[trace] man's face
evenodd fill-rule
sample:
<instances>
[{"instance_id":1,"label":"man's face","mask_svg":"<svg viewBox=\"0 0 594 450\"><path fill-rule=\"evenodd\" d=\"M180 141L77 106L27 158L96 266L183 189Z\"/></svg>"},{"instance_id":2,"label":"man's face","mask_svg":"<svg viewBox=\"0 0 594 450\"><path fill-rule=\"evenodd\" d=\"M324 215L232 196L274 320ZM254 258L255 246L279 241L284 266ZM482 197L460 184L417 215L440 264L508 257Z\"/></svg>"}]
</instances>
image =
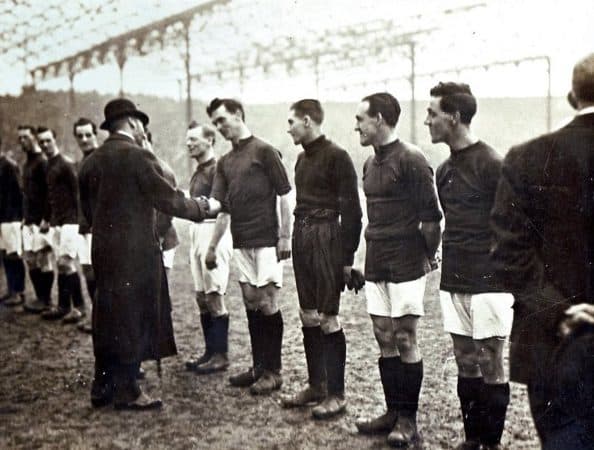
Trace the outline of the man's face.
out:
<instances>
[{"instance_id":1,"label":"man's face","mask_svg":"<svg viewBox=\"0 0 594 450\"><path fill-rule=\"evenodd\" d=\"M194 127L196 128L189 129L186 134L186 143L189 154L191 158L199 159L212 149L212 141L204 137L202 127Z\"/></svg>"},{"instance_id":2,"label":"man's face","mask_svg":"<svg viewBox=\"0 0 594 450\"><path fill-rule=\"evenodd\" d=\"M448 143L453 129L453 118L451 114L442 111L440 104L441 97L432 97L428 108L427 109L427 116L424 122L424 124L428 126L431 137L432 143Z\"/></svg>"},{"instance_id":3,"label":"man's face","mask_svg":"<svg viewBox=\"0 0 594 450\"><path fill-rule=\"evenodd\" d=\"M227 140L232 140L238 137L240 133L240 126L242 122L240 110L234 113L230 113L226 108L225 105L222 105L214 111L213 111L210 118L212 122L223 137Z\"/></svg>"},{"instance_id":4,"label":"man's face","mask_svg":"<svg viewBox=\"0 0 594 450\"><path fill-rule=\"evenodd\" d=\"M93 133L93 128L91 124L86 124L84 125L80 125L75 128L75 137L78 145L80 149L83 153L87 153L93 150L98 147L97 138L96 134Z\"/></svg>"},{"instance_id":5,"label":"man's face","mask_svg":"<svg viewBox=\"0 0 594 450\"><path fill-rule=\"evenodd\" d=\"M376 140L377 135L379 131L380 120L379 117L372 117L368 115L369 106L369 102L365 101L359 104L356 111L356 124L355 131L360 134L360 144L363 146L373 145Z\"/></svg>"},{"instance_id":6,"label":"man's face","mask_svg":"<svg viewBox=\"0 0 594 450\"><path fill-rule=\"evenodd\" d=\"M292 138L295 145L299 145L303 143L308 133L308 128L303 118L296 115L294 110L290 110L288 117L288 128L287 132Z\"/></svg>"},{"instance_id":7,"label":"man's face","mask_svg":"<svg viewBox=\"0 0 594 450\"><path fill-rule=\"evenodd\" d=\"M47 157L52 157L58 152L55 139L51 131L47 130L38 134L37 137L38 142L42 150Z\"/></svg>"},{"instance_id":8,"label":"man's face","mask_svg":"<svg viewBox=\"0 0 594 450\"><path fill-rule=\"evenodd\" d=\"M18 141L21 147L24 152L29 152L33 150L35 146L34 141L35 139L30 129L19 129L18 132Z\"/></svg>"}]
</instances>

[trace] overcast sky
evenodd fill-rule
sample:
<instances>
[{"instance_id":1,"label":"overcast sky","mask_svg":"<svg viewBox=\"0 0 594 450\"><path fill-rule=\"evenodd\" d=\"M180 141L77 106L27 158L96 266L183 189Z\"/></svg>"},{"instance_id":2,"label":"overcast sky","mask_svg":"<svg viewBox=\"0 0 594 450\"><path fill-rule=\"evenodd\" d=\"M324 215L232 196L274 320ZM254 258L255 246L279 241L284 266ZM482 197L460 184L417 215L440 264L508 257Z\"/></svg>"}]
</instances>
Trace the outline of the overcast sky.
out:
<instances>
[{"instance_id":1,"label":"overcast sky","mask_svg":"<svg viewBox=\"0 0 594 450\"><path fill-rule=\"evenodd\" d=\"M552 63L552 95L564 96L568 89L572 65L579 58L594 51L594 2L590 0L490 0L473 2L486 4L470 11L447 16L442 14L443 5L454 6L474 3L467 0L435 1L383 0L368 1L358 0L268 0L262 1L234 0L226 7L241 29L234 33L216 24L192 33L192 71L198 73L219 63L216 59L234 59L237 50L248 37L256 36L261 43L286 35L300 40L313 30L341 27L379 18L391 18L406 30L427 27L436 30L419 39L417 51L418 73L539 55L550 55ZM252 103L285 101L301 96L317 96L324 100L350 100L371 89L386 89L399 91L399 98L405 99L410 96L409 83L401 78L408 72L406 55L395 54L383 63L373 63L372 56L355 60L355 69L321 73L317 90L313 71L307 68L297 71L278 70L265 79L260 76L245 81L242 89L237 81L224 82L213 80L193 83L194 98L205 99L218 95L234 95ZM437 80L456 79L470 83L476 94L482 97L523 96L545 96L547 87L546 66L543 60L515 65L470 70L418 78L416 95L421 98ZM180 57L181 48L169 48L163 52L140 58L132 58L127 62L124 73L124 88L127 93L148 93L176 98L180 96L180 79L183 75L183 63ZM109 64L78 74L75 79L75 89L81 91L93 90L113 94L119 91L119 73L116 64ZM24 66L2 64L0 93L19 94L26 70ZM38 83L38 89L68 89L68 80L63 77ZM169 1L165 16L175 9L185 9L200 1ZM66 56L56 48L43 55L49 60ZM129 8L142 10L143 2L127 2ZM158 18L159 10L152 8L148 21Z\"/></svg>"}]
</instances>

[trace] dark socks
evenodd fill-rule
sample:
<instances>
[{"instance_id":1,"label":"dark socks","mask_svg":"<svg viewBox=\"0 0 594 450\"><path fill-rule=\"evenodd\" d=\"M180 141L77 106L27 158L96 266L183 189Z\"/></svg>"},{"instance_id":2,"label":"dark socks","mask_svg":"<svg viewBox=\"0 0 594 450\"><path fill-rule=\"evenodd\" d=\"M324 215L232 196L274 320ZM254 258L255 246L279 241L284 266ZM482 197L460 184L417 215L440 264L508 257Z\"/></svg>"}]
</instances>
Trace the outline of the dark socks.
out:
<instances>
[{"instance_id":1,"label":"dark socks","mask_svg":"<svg viewBox=\"0 0 594 450\"><path fill-rule=\"evenodd\" d=\"M263 343L262 342L263 362L264 368L275 373L280 373L282 366L282 341L284 328L284 324L281 311L280 310L271 315L261 315L261 328Z\"/></svg>"},{"instance_id":2,"label":"dark socks","mask_svg":"<svg viewBox=\"0 0 594 450\"><path fill-rule=\"evenodd\" d=\"M323 342L325 357L328 393L330 395L344 396L344 380L346 356L346 342L344 333L342 329L333 333L323 335Z\"/></svg>"},{"instance_id":3,"label":"dark socks","mask_svg":"<svg viewBox=\"0 0 594 450\"><path fill-rule=\"evenodd\" d=\"M268 344L262 342L263 338L262 321L262 315L260 311L246 310L246 313L248 321L248 327L250 336L253 364L253 368L256 373L260 373L263 369L263 348Z\"/></svg>"},{"instance_id":4,"label":"dark socks","mask_svg":"<svg viewBox=\"0 0 594 450\"><path fill-rule=\"evenodd\" d=\"M43 301L41 291L42 293L41 280L41 271L39 268L29 269L29 277L31 281L36 297L38 300Z\"/></svg>"},{"instance_id":5,"label":"dark socks","mask_svg":"<svg viewBox=\"0 0 594 450\"><path fill-rule=\"evenodd\" d=\"M4 262L7 281L7 285L10 292L19 293L23 292L25 287L25 269L24 264L21 258L8 256L10 257L5 257Z\"/></svg>"},{"instance_id":6,"label":"dark socks","mask_svg":"<svg viewBox=\"0 0 594 450\"><path fill-rule=\"evenodd\" d=\"M398 409L398 395L397 388L401 370L401 363L400 356L386 358L381 356L378 361L379 370L385 398L386 406L389 411L394 411Z\"/></svg>"},{"instance_id":7,"label":"dark socks","mask_svg":"<svg viewBox=\"0 0 594 450\"><path fill-rule=\"evenodd\" d=\"M482 431L482 421L483 413L481 401L484 383L482 377L478 378L474 378L458 377L457 391L460 402L466 439L468 441L479 442Z\"/></svg>"},{"instance_id":8,"label":"dark socks","mask_svg":"<svg viewBox=\"0 0 594 450\"><path fill-rule=\"evenodd\" d=\"M79 274L76 272L71 274L67 275L67 280L70 290L72 301L73 306L81 311L85 309L85 305L81 287Z\"/></svg>"},{"instance_id":9,"label":"dark socks","mask_svg":"<svg viewBox=\"0 0 594 450\"><path fill-rule=\"evenodd\" d=\"M48 306L51 302L51 293L52 287L54 280L54 274L53 270L48 272L40 272L39 279L39 283L40 287L39 296L38 298Z\"/></svg>"},{"instance_id":10,"label":"dark socks","mask_svg":"<svg viewBox=\"0 0 594 450\"><path fill-rule=\"evenodd\" d=\"M200 318L204 340L205 346L205 354L209 356L213 353L209 341L209 331L212 324L212 317L210 312L200 313Z\"/></svg>"},{"instance_id":11,"label":"dark socks","mask_svg":"<svg viewBox=\"0 0 594 450\"><path fill-rule=\"evenodd\" d=\"M306 358L308 373L308 381L311 386L326 389L326 373L324 349L322 341L323 336L319 325L315 327L302 327L304 349Z\"/></svg>"},{"instance_id":12,"label":"dark socks","mask_svg":"<svg viewBox=\"0 0 594 450\"><path fill-rule=\"evenodd\" d=\"M401 414L410 418L415 421L418 408L418 403L423 377L423 363L422 360L416 363L410 363L400 362L400 366L401 370L398 382L398 409Z\"/></svg>"},{"instance_id":13,"label":"dark socks","mask_svg":"<svg viewBox=\"0 0 594 450\"><path fill-rule=\"evenodd\" d=\"M509 382L502 384L484 384L482 392L482 402L485 414L483 424L483 430L481 442L487 445L494 445L500 443L501 437L504 429L506 413L510 398Z\"/></svg>"},{"instance_id":14,"label":"dark socks","mask_svg":"<svg viewBox=\"0 0 594 450\"><path fill-rule=\"evenodd\" d=\"M68 275L62 274L58 274L58 308L65 310L70 310L71 306L70 298L71 296L70 286L68 278Z\"/></svg>"},{"instance_id":15,"label":"dark socks","mask_svg":"<svg viewBox=\"0 0 594 450\"><path fill-rule=\"evenodd\" d=\"M228 314L223 316L215 317L211 319L212 323L208 330L208 336L207 340L209 343L211 354L226 354L228 351L228 336L229 318Z\"/></svg>"}]
</instances>

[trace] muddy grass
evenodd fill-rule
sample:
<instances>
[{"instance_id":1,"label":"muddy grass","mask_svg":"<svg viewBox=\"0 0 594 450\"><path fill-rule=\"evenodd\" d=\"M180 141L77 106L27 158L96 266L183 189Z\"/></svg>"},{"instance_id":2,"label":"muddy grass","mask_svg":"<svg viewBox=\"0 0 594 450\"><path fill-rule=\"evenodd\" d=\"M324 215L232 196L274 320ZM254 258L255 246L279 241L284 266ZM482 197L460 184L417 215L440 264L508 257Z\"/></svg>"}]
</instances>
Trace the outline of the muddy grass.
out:
<instances>
[{"instance_id":1,"label":"muddy grass","mask_svg":"<svg viewBox=\"0 0 594 450\"><path fill-rule=\"evenodd\" d=\"M358 417L379 414L385 409L377 366L378 351L367 314L363 295L345 294L342 300L341 317L347 340L347 371L346 378L348 410L344 416L325 422L312 421L309 410L282 410L278 392L268 397L253 397L245 390L229 387L226 377L248 366L251 361L245 314L239 294L236 271L232 273L227 301L230 312L230 358L233 364L227 373L199 377L184 370L183 361L192 353L203 348L197 308L193 300L192 283L187 260L187 227L181 223L178 227L184 243L180 246L170 281L174 311L174 323L179 355L163 362L163 378L159 380L154 362L144 363L148 378L141 384L149 393L161 396L166 404L162 411L145 413L117 412L110 407L96 410L89 405L89 390L93 372L91 337L80 333L74 327L40 321L38 317L0 306L0 448L84 449L89 448L143 449L148 448L242 449L251 448L284 449L373 449L388 448L383 437L364 437L357 434L354 423ZM420 343L424 359L425 374L419 414L419 425L425 449L450 449L461 441L463 433L456 394L456 370L449 338L442 330L437 290L439 274L431 273L426 294L426 315L420 324ZM283 392L293 392L301 386L306 377L295 286L291 266L287 264L281 302L285 323L283 358ZM512 395L503 442L507 449L538 449L538 444L528 409L525 388L512 383Z\"/></svg>"}]
</instances>

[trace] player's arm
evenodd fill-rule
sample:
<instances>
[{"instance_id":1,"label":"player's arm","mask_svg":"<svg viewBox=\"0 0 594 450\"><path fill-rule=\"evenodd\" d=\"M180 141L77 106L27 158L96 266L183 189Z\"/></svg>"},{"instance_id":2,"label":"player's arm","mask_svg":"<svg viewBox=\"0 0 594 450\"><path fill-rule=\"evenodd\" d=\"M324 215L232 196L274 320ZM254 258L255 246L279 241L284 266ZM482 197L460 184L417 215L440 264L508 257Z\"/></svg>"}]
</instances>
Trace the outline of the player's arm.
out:
<instances>
[{"instance_id":1,"label":"player's arm","mask_svg":"<svg viewBox=\"0 0 594 450\"><path fill-rule=\"evenodd\" d=\"M280 261L291 257L291 243L290 239L291 235L291 211L288 194L279 196L280 212L280 231L277 246L277 259Z\"/></svg>"},{"instance_id":2,"label":"player's arm","mask_svg":"<svg viewBox=\"0 0 594 450\"><path fill-rule=\"evenodd\" d=\"M217 267L216 254L216 250L218 246L220 241L227 230L229 226L230 222L230 214L226 212L220 212L217 216L215 227L207 252L205 259L205 263L207 268L211 270Z\"/></svg>"}]
</instances>

